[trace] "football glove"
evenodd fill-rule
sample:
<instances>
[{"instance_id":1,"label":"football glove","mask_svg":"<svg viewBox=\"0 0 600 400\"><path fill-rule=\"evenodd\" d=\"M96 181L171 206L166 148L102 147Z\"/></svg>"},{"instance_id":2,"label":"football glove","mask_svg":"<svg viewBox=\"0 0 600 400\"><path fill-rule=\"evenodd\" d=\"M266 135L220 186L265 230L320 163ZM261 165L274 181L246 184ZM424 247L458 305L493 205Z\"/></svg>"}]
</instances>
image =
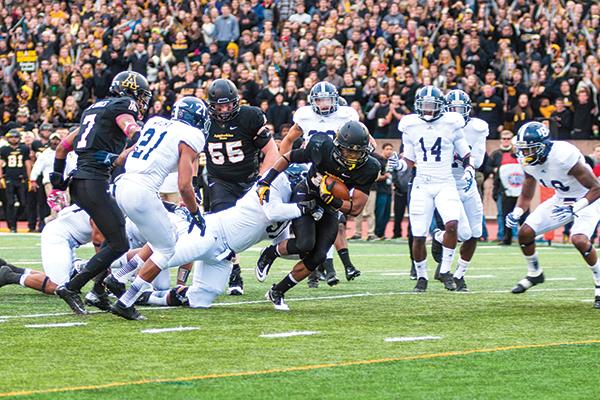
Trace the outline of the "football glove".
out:
<instances>
[{"instance_id":1,"label":"football glove","mask_svg":"<svg viewBox=\"0 0 600 400\"><path fill-rule=\"evenodd\" d=\"M188 234L191 233L195 226L199 228L201 237L202 236L204 236L206 228L206 224L204 219L201 214L200 209L199 209L194 213L190 213L190 224L188 230Z\"/></svg>"},{"instance_id":2,"label":"football glove","mask_svg":"<svg viewBox=\"0 0 600 400\"><path fill-rule=\"evenodd\" d=\"M324 210L318 206L316 200L310 200L308 201L301 201L297 203L297 205L301 211L302 215L308 215L312 216L315 221L317 221L321 219L323 215Z\"/></svg>"},{"instance_id":3,"label":"football glove","mask_svg":"<svg viewBox=\"0 0 600 400\"><path fill-rule=\"evenodd\" d=\"M54 189L58 189L59 190L64 191L68 188L70 181L70 177L65 180L62 173L55 172L51 172L49 175L50 181Z\"/></svg>"},{"instance_id":4,"label":"football glove","mask_svg":"<svg viewBox=\"0 0 600 400\"><path fill-rule=\"evenodd\" d=\"M576 213L574 210L573 205L567 205L565 206L555 206L553 210L552 211L552 216L557 219L560 220L568 220L578 215Z\"/></svg>"},{"instance_id":5,"label":"football glove","mask_svg":"<svg viewBox=\"0 0 600 400\"><path fill-rule=\"evenodd\" d=\"M6 180L3 176L1 179L0 177L0 189L6 189Z\"/></svg>"},{"instance_id":6,"label":"football glove","mask_svg":"<svg viewBox=\"0 0 600 400\"><path fill-rule=\"evenodd\" d=\"M518 226L522 213L515 209L510 213L506 216L505 222L505 226L510 229L511 229Z\"/></svg>"},{"instance_id":7,"label":"football glove","mask_svg":"<svg viewBox=\"0 0 600 400\"><path fill-rule=\"evenodd\" d=\"M464 189L462 189L466 192L468 192L469 191L474 181L475 175L475 171L473 167L474 166L468 165L465 168L464 173L461 180L465 181L466 185Z\"/></svg>"},{"instance_id":8,"label":"football glove","mask_svg":"<svg viewBox=\"0 0 600 400\"><path fill-rule=\"evenodd\" d=\"M333 202L335 198L332 193L331 191L334 185L335 185L335 181L333 181L328 184L326 183L327 176L324 176L321 180L319 187L319 191L321 199L327 204L329 204Z\"/></svg>"},{"instance_id":9,"label":"football glove","mask_svg":"<svg viewBox=\"0 0 600 400\"><path fill-rule=\"evenodd\" d=\"M387 172L392 172L398 170L400 167L400 159L397 153L393 151L393 154L387 159L387 163L386 168Z\"/></svg>"},{"instance_id":10,"label":"football glove","mask_svg":"<svg viewBox=\"0 0 600 400\"><path fill-rule=\"evenodd\" d=\"M262 206L264 203L269 201L270 189L270 183L263 180L259 180L257 183L257 187L256 192L259 198L259 201Z\"/></svg>"},{"instance_id":11,"label":"football glove","mask_svg":"<svg viewBox=\"0 0 600 400\"><path fill-rule=\"evenodd\" d=\"M100 151L96 151L93 155L94 159L100 164L110 167L114 166L114 164L118 157L118 154L111 153L103 150L98 150Z\"/></svg>"}]
</instances>

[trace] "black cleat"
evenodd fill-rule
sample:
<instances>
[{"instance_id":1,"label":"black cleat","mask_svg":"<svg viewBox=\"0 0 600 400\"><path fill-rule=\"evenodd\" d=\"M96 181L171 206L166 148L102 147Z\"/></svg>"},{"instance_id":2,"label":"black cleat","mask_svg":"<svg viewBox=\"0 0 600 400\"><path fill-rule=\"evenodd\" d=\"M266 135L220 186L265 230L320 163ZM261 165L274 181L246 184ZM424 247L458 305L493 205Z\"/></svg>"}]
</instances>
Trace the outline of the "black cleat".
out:
<instances>
[{"instance_id":1,"label":"black cleat","mask_svg":"<svg viewBox=\"0 0 600 400\"><path fill-rule=\"evenodd\" d=\"M308 287L311 288L318 288L319 284L319 276L320 274L318 270L313 270L315 271L312 271L308 278L307 283Z\"/></svg>"},{"instance_id":2,"label":"black cleat","mask_svg":"<svg viewBox=\"0 0 600 400\"><path fill-rule=\"evenodd\" d=\"M416 267L415 269L414 262L411 261L410 278L410 280L417 280Z\"/></svg>"},{"instance_id":3,"label":"black cleat","mask_svg":"<svg viewBox=\"0 0 600 400\"><path fill-rule=\"evenodd\" d=\"M417 281L417 283L414 289L413 290L414 292L421 293L426 291L428 283L428 280L424 278L418 278Z\"/></svg>"},{"instance_id":4,"label":"black cleat","mask_svg":"<svg viewBox=\"0 0 600 400\"><path fill-rule=\"evenodd\" d=\"M443 252L442 243L438 242L435 238L436 233L442 231L439 229L435 229L432 234L431 250L432 256L437 263L441 263L442 259Z\"/></svg>"},{"instance_id":5,"label":"black cleat","mask_svg":"<svg viewBox=\"0 0 600 400\"><path fill-rule=\"evenodd\" d=\"M468 292L468 289L464 279L464 277L462 278L453 278L456 286L456 291L459 292Z\"/></svg>"},{"instance_id":6,"label":"black cleat","mask_svg":"<svg viewBox=\"0 0 600 400\"><path fill-rule=\"evenodd\" d=\"M289 307L284 300L284 294L277 290L275 290L275 283L270 290L266 293L265 297L273 303L275 310L282 311L289 311Z\"/></svg>"},{"instance_id":7,"label":"black cleat","mask_svg":"<svg viewBox=\"0 0 600 400\"><path fill-rule=\"evenodd\" d=\"M440 274L440 279L446 289L450 291L454 291L456 290L456 286L454 282L453 276L449 272L447 273Z\"/></svg>"},{"instance_id":8,"label":"black cleat","mask_svg":"<svg viewBox=\"0 0 600 400\"><path fill-rule=\"evenodd\" d=\"M264 282L266 279L270 269L277 257L277 254L275 250L275 246L271 245L263 249L261 252L255 268L255 276L259 282Z\"/></svg>"},{"instance_id":9,"label":"black cleat","mask_svg":"<svg viewBox=\"0 0 600 400\"><path fill-rule=\"evenodd\" d=\"M351 281L360 276L361 275L361 271L357 269L352 265L351 264L347 267L345 267L345 274L347 281Z\"/></svg>"},{"instance_id":10,"label":"black cleat","mask_svg":"<svg viewBox=\"0 0 600 400\"><path fill-rule=\"evenodd\" d=\"M125 307L120 301L118 301L112 305L110 309L111 313L126 319L131 320L146 320L146 318L137 311L133 306L129 307Z\"/></svg>"},{"instance_id":11,"label":"black cleat","mask_svg":"<svg viewBox=\"0 0 600 400\"><path fill-rule=\"evenodd\" d=\"M328 285L332 287L333 286L337 285L339 282L339 280L336 275L335 272L331 272L326 275L326 281Z\"/></svg>"},{"instance_id":12,"label":"black cleat","mask_svg":"<svg viewBox=\"0 0 600 400\"><path fill-rule=\"evenodd\" d=\"M238 269L237 271L234 269L230 276L229 281L229 286L227 292L229 295L236 296L240 296L244 294L243 285L243 280L241 276L241 270Z\"/></svg>"},{"instance_id":13,"label":"black cleat","mask_svg":"<svg viewBox=\"0 0 600 400\"><path fill-rule=\"evenodd\" d=\"M120 282L111 274L109 274L104 280L104 284L108 290L118 298L120 298L126 291L126 285Z\"/></svg>"},{"instance_id":14,"label":"black cleat","mask_svg":"<svg viewBox=\"0 0 600 400\"><path fill-rule=\"evenodd\" d=\"M438 261L437 266L434 275L434 279L439 281L443 283L444 282L442 278L441 277L440 271L441 267L441 263L439 262Z\"/></svg>"},{"instance_id":15,"label":"black cleat","mask_svg":"<svg viewBox=\"0 0 600 400\"><path fill-rule=\"evenodd\" d=\"M149 305L148 302L148 301L150 297L153 292L151 291L145 291L140 295L134 304L137 305Z\"/></svg>"},{"instance_id":16,"label":"black cleat","mask_svg":"<svg viewBox=\"0 0 600 400\"><path fill-rule=\"evenodd\" d=\"M545 279L543 273L536 277L527 276L519 282L512 290L512 294L519 294L523 293L533 286L543 283Z\"/></svg>"},{"instance_id":17,"label":"black cleat","mask_svg":"<svg viewBox=\"0 0 600 400\"><path fill-rule=\"evenodd\" d=\"M104 293L99 295L91 291L86 295L84 299L85 305L95 307L103 311L110 311L111 303L108 298L108 294Z\"/></svg>"},{"instance_id":18,"label":"black cleat","mask_svg":"<svg viewBox=\"0 0 600 400\"><path fill-rule=\"evenodd\" d=\"M592 306L596 309L600 309L600 296L595 296L594 305Z\"/></svg>"},{"instance_id":19,"label":"black cleat","mask_svg":"<svg viewBox=\"0 0 600 400\"><path fill-rule=\"evenodd\" d=\"M73 291L69 289L66 286L62 285L55 290L55 294L65 301L74 312L79 315L84 315L89 314L84 305L78 292Z\"/></svg>"}]
</instances>

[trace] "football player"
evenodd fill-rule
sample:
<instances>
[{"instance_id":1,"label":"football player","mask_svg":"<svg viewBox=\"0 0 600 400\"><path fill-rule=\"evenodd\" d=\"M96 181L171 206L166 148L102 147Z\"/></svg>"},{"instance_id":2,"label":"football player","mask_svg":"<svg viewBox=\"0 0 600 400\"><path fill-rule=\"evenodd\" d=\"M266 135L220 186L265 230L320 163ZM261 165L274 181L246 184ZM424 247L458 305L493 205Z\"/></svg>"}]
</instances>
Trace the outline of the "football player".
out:
<instances>
[{"instance_id":1,"label":"football player","mask_svg":"<svg viewBox=\"0 0 600 400\"><path fill-rule=\"evenodd\" d=\"M207 170L209 190L210 212L215 213L232 207L252 186L258 177L270 168L279 156L278 148L271 134L266 126L266 118L259 108L248 106L241 106L237 88L229 79L217 79L208 87L208 95L210 126L207 131L206 147L207 153ZM229 282L229 295L243 295L243 283L239 264L236 260ZM262 151L264 159L259 168L259 155Z\"/></svg>"},{"instance_id":2,"label":"football player","mask_svg":"<svg viewBox=\"0 0 600 400\"><path fill-rule=\"evenodd\" d=\"M111 97L98 101L86 109L82 114L80 127L67 136L57 148L53 171L50 178L54 188L64 190L69 184L63 177L67 153L73 150L78 154L77 167L70 185L70 192L74 202L90 215L106 239L106 245L89 261L84 269L55 291L78 315L87 313L79 294L82 287L98 274L106 273L111 264L129 249L125 228L125 219L115 200L108 192L109 172L114 165L123 162L126 152L118 158L112 156L122 152L127 144L130 150L139 137L140 127L136 122L142 119L151 98L148 82L141 74L131 71L123 71L114 77L109 90Z\"/></svg>"},{"instance_id":3,"label":"football player","mask_svg":"<svg viewBox=\"0 0 600 400\"><path fill-rule=\"evenodd\" d=\"M415 100L415 113L403 117L399 124L399 130L403 132L404 156L401 160L401 169L411 168L417 163L417 168L410 195L409 214L413 239L413 257L418 279L414 291L419 292L426 292L428 281L427 272L426 249L425 245L427 232L436 207L442 219L445 229L442 250L442 270L449 271L452 263L457 242L461 205L451 165L455 162L455 153L459 155L464 171L462 178L466 187L473 185L475 170L471 164L469 147L464 137L463 128L465 122L462 116L455 112L445 112L446 101L441 91L433 86L425 86L417 92ZM456 290L452 275L448 272L441 277L447 290Z\"/></svg>"},{"instance_id":4,"label":"football player","mask_svg":"<svg viewBox=\"0 0 600 400\"><path fill-rule=\"evenodd\" d=\"M289 203L293 186L301 176L302 169L291 168L273 182L271 202L265 206L261 206L255 191L248 192L232 207L217 213L211 213L206 216L207 230L205 235L201 237L196 233L186 234L178 238L174 255L165 268L171 268L194 261L201 261L195 265L192 284L188 290L175 288L176 292L174 297L180 298L186 296L191 307L207 308L211 306L215 298L224 291L232 268L233 257L259 242L268 239L277 242L286 237L288 230L288 221L306 215L316 218L323 213L315 201L301 201L297 203ZM145 319L137 313L118 314L126 319ZM130 293L134 303L142 293L138 291L137 293ZM139 273L145 275L149 272L145 266Z\"/></svg>"},{"instance_id":5,"label":"football player","mask_svg":"<svg viewBox=\"0 0 600 400\"><path fill-rule=\"evenodd\" d=\"M190 231L197 227L202 237L205 231L205 225L192 183L195 162L204 146L204 130L207 118L205 105L201 100L193 97L184 97L174 104L170 120L160 117L153 117L145 124L137 144L126 160L126 172L118 177L116 181L115 197L120 207L133 222L152 246L153 254L144 264L144 270L162 270L174 253L176 240L174 228L158 194L159 189L168 175L177 170L179 193L190 215ZM156 276L147 276L141 273L135 279L128 293L134 294L147 288ZM126 296L112 306L111 311L118 315L128 314L134 311L130 297ZM107 277L109 287L113 278Z\"/></svg>"},{"instance_id":6,"label":"football player","mask_svg":"<svg viewBox=\"0 0 600 400\"><path fill-rule=\"evenodd\" d=\"M322 81L314 85L311 89L309 96L310 105L300 107L293 115L294 124L282 141L280 147L280 153L285 154L292 150L294 142L301 139L306 143L315 135L327 135L333 140L337 132L347 121L359 121L359 114L350 106L340 104L340 97L335 86L328 82ZM352 280L360 275L360 271L355 268L350 260L345 227L345 217L340 214L340 224L338 236L336 243L336 248L344 266L347 280ZM328 252L326 261L323 266L325 270L328 283L335 286L338 282L333 265L333 248ZM318 286L317 269L313 274L313 283L312 287L316 287L315 282ZM374 148L377 144L369 134L369 139Z\"/></svg>"},{"instance_id":7,"label":"football player","mask_svg":"<svg viewBox=\"0 0 600 400\"><path fill-rule=\"evenodd\" d=\"M468 291L464 278L466 271L475 251L477 243L482 234L483 205L477 186L474 181L469 185L462 178L465 172L464 166L456 153L455 160L452 165L452 169L462 206L459 227L468 225L468 230L459 228L459 240L462 241L457 267L453 275L453 279L457 291ZM463 90L452 90L446 94L447 111L460 113L465 121L463 132L471 150L471 162L475 169L481 168L486 152L486 139L489 133L489 128L487 123L481 119L469 117L472 108L469 96ZM432 246L432 255L438 263L439 272L435 278L444 281L448 276L450 266L446 264L441 268L442 247L444 232L439 230L434 232ZM469 237L460 237L464 232L470 232Z\"/></svg>"},{"instance_id":8,"label":"football player","mask_svg":"<svg viewBox=\"0 0 600 400\"><path fill-rule=\"evenodd\" d=\"M322 217L317 220L311 215L305 215L292 221L292 226L295 237L264 249L257 263L256 274L259 281L264 281L272 264L276 258L283 255L296 254L300 255L301 260L286 277L268 291L266 297L273 303L276 310L290 310L284 300L285 293L306 277L325 260L328 251L334 243L338 232L338 212L355 216L362 211L367 201L370 187L379 175L380 163L370 155L369 132L363 124L357 121L349 121L342 126L333 140L327 135L314 135L304 148L293 150L283 155L274 166L257 184L257 192L261 203L268 203L271 184L280 173L291 163L311 163L307 177L294 188L292 202L316 200L325 210ZM333 196L331 192L332 185L326 179L331 176L345 183L349 189L354 189L349 200L342 200Z\"/></svg>"},{"instance_id":9,"label":"football player","mask_svg":"<svg viewBox=\"0 0 600 400\"><path fill-rule=\"evenodd\" d=\"M519 129L516 139L516 146L519 158L525 173L525 179L521 194L513 211L506 216L507 230L517 226L522 215L530 208L530 203L535 193L536 181L546 187L555 189L555 195L541 204L531 212L519 230L518 239L528 267L527 276L512 289L512 293L519 294L536 285L544 282L544 275L538 259L535 246L536 236L555 229L573 221L570 239L581 254L591 270L595 284L595 298L594 307L600 310L600 262L590 239L593 234L600 219L600 183L586 163L582 154L575 146L567 142L549 140L549 130L540 122L528 122Z\"/></svg>"}]
</instances>

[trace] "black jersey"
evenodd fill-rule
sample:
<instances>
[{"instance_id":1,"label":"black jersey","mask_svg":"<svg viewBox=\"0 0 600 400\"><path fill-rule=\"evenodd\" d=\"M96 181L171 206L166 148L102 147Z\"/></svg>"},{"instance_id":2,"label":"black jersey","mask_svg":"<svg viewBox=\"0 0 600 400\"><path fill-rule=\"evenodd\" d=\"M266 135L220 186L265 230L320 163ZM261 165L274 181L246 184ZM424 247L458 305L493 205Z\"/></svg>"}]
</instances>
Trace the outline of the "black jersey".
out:
<instances>
[{"instance_id":1,"label":"black jersey","mask_svg":"<svg viewBox=\"0 0 600 400\"><path fill-rule=\"evenodd\" d=\"M262 148L271 140L271 134L267 129L262 129L266 122L266 118L259 108L248 106L241 106L238 115L230 121L222 124L212 119L206 143L208 177L220 179L232 183L246 183L253 182L258 175L259 167L259 155Z\"/></svg>"},{"instance_id":2,"label":"black jersey","mask_svg":"<svg viewBox=\"0 0 600 400\"><path fill-rule=\"evenodd\" d=\"M356 189L368 195L371 187L379 175L382 166L378 160L371 156L360 166L351 170L334 159L334 153L335 146L332 139L328 136L324 135L313 135L305 148L294 150L291 152L290 159L292 163L312 163L309 170L307 179L309 190L318 192L321 179L324 175L330 175L335 177L344 182L348 189Z\"/></svg>"},{"instance_id":3,"label":"black jersey","mask_svg":"<svg viewBox=\"0 0 600 400\"><path fill-rule=\"evenodd\" d=\"M19 180L27 178L25 162L30 159L30 150L28 146L24 144L20 144L15 148L8 146L0 147L0 158L3 162L3 171L4 175L7 180Z\"/></svg>"},{"instance_id":4,"label":"black jersey","mask_svg":"<svg viewBox=\"0 0 600 400\"><path fill-rule=\"evenodd\" d=\"M93 154L97 151L102 150L116 154L121 153L125 146L127 137L116 122L117 115L128 114L137 119L139 111L135 101L127 97L118 98L108 98L97 102L83 111L79 132L74 142L74 149L78 156L76 178L104 180L109 179L109 167L99 163L94 159Z\"/></svg>"}]
</instances>

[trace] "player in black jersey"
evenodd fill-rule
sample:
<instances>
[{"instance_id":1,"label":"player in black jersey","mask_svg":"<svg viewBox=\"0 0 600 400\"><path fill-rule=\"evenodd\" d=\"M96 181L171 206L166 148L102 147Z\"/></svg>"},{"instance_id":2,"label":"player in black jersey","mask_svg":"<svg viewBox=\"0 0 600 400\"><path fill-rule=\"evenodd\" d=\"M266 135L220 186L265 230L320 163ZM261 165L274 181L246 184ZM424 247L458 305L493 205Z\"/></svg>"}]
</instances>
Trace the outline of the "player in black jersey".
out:
<instances>
[{"instance_id":1,"label":"player in black jersey","mask_svg":"<svg viewBox=\"0 0 600 400\"><path fill-rule=\"evenodd\" d=\"M270 168L279 157L279 152L270 132L265 125L266 119L260 108L248 106L241 106L237 88L232 82L226 79L217 79L210 86L208 90L209 113L211 122L206 142L208 186L210 205L210 212L215 213L232 207L252 186L258 177ZM234 262L234 266L230 277L228 293L232 295L243 295L243 284L239 262ZM259 160L261 151L265 155L261 166Z\"/></svg>"},{"instance_id":2,"label":"player in black jersey","mask_svg":"<svg viewBox=\"0 0 600 400\"><path fill-rule=\"evenodd\" d=\"M86 109L82 114L80 127L65 138L57 149L54 168L51 178L54 187L64 190L68 184L63 178L66 154L74 149L78 156L76 171L70 184L71 195L75 203L88 213L104 236L106 241L100 251L90 259L85 268L64 285L57 288L56 292L78 315L87 313L79 295L81 288L98 274L105 274L111 263L127 251L129 247L125 229L125 219L115 200L108 192L108 181L111 169L124 160L127 152L123 152L126 146L131 149L139 137L140 127L136 121L141 120L150 102L151 94L147 80L140 73L125 71L116 75L111 84L110 97L97 102ZM103 289L97 284L94 291ZM95 294L106 296L103 292Z\"/></svg>"},{"instance_id":3,"label":"player in black jersey","mask_svg":"<svg viewBox=\"0 0 600 400\"><path fill-rule=\"evenodd\" d=\"M0 185L0 189L5 189L6 205L5 210L7 223L11 232L16 233L17 225L17 207L15 207L15 195L20 203L25 206L26 198L26 193L28 189L28 180L31 170L30 149L24 144L20 143L21 138L19 130L11 129L5 136L10 145L0 148Z\"/></svg>"},{"instance_id":4,"label":"player in black jersey","mask_svg":"<svg viewBox=\"0 0 600 400\"><path fill-rule=\"evenodd\" d=\"M284 294L307 276L326 259L327 251L334 243L338 230L338 211L353 216L358 215L366 204L371 185L379 175L381 167L379 161L369 155L369 132L361 122L349 121L340 128L334 140L325 135L316 135L312 137L305 148L294 150L282 156L273 167L257 184L257 192L261 201L268 201L268 195L271 182L291 163L312 163L305 181L300 183L294 188L291 200L293 202L316 200L325 210L322 217L317 221L309 214L293 220L292 227L295 237L264 249L257 263L257 275L266 275L274 260L280 255L299 254L301 261L295 265L290 274L277 284L267 293L267 297L274 305L277 310L289 310L284 300ZM331 176L344 182L349 189L354 189L349 200L334 198L326 181L326 176Z\"/></svg>"}]
</instances>

